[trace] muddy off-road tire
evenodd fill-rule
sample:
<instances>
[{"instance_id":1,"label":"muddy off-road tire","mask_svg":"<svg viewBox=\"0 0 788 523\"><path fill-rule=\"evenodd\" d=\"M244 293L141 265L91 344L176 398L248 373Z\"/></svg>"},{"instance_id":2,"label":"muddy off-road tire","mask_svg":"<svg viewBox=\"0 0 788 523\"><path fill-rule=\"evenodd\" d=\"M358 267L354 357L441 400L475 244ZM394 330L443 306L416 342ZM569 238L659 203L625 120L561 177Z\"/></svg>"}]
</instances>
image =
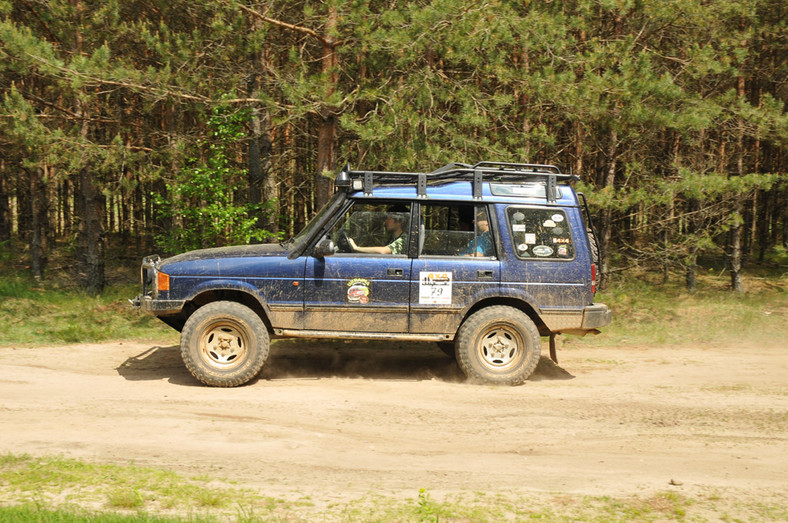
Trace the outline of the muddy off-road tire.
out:
<instances>
[{"instance_id":1,"label":"muddy off-road tire","mask_svg":"<svg viewBox=\"0 0 788 523\"><path fill-rule=\"evenodd\" d=\"M532 374L539 361L541 349L541 339L537 328L531 319L520 310L506 306L491 306L474 313L462 324L457 334L456 353L459 367L470 381L503 385L520 385Z\"/></svg>"},{"instance_id":2,"label":"muddy off-road tire","mask_svg":"<svg viewBox=\"0 0 788 523\"><path fill-rule=\"evenodd\" d=\"M188 370L195 378L207 385L221 387L232 387L244 384L253 379L261 370L269 355L270 341L268 332L261 318L249 308L238 303L226 301L220 301L207 304L193 313L184 326L181 335L181 356Z\"/></svg>"}]
</instances>

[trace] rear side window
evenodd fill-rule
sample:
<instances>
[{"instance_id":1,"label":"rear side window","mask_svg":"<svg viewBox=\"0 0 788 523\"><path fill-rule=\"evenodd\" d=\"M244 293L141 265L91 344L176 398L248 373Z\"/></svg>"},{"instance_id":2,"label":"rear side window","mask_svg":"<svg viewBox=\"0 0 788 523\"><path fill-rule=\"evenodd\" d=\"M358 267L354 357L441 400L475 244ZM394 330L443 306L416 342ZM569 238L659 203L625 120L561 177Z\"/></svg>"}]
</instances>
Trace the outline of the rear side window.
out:
<instances>
[{"instance_id":1,"label":"rear side window","mask_svg":"<svg viewBox=\"0 0 788 523\"><path fill-rule=\"evenodd\" d=\"M427 203L421 205L421 211L419 233L419 254L425 256L454 256L491 258L496 255L493 237L490 229L489 216L485 206L468 204L437 204Z\"/></svg>"},{"instance_id":2,"label":"rear side window","mask_svg":"<svg viewBox=\"0 0 788 523\"><path fill-rule=\"evenodd\" d=\"M510 207L507 210L507 217L515 253L520 258L547 259L572 259L575 255L575 251L566 214L563 210L538 208Z\"/></svg>"}]
</instances>

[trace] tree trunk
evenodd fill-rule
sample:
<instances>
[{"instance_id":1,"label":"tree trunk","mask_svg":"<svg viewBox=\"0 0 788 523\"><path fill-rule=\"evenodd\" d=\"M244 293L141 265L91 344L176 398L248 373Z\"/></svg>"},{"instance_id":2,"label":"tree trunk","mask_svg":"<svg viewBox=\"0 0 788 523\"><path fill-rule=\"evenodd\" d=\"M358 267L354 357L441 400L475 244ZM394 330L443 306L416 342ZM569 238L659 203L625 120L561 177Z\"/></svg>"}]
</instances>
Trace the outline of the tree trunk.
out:
<instances>
[{"instance_id":1,"label":"tree trunk","mask_svg":"<svg viewBox=\"0 0 788 523\"><path fill-rule=\"evenodd\" d=\"M32 221L29 183L25 183L23 180L19 180L15 187L16 197L16 217L17 237L25 242L29 242Z\"/></svg>"},{"instance_id":2,"label":"tree trunk","mask_svg":"<svg viewBox=\"0 0 788 523\"><path fill-rule=\"evenodd\" d=\"M574 130L574 152L575 156L574 169L574 174L582 177L584 146L584 130L581 123L578 121L573 122Z\"/></svg>"},{"instance_id":3,"label":"tree trunk","mask_svg":"<svg viewBox=\"0 0 788 523\"><path fill-rule=\"evenodd\" d=\"M663 247L664 251L662 255L663 261L663 278L662 283L665 284L669 283L671 260L671 255L670 248L671 244L670 225L666 225L664 228L663 237ZM669 204L668 202L669 210L667 220L668 224L672 224L675 216L675 198L669 198Z\"/></svg>"},{"instance_id":4,"label":"tree trunk","mask_svg":"<svg viewBox=\"0 0 788 523\"><path fill-rule=\"evenodd\" d=\"M731 290L738 293L743 293L743 288L742 277L743 255L742 243L743 229L744 203L742 199L745 195L741 194L736 196L736 200L734 206L734 223L730 231L729 242L729 259L731 282ZM740 119L737 131L737 175L741 177L744 173L744 146L743 142L744 134L744 122ZM739 76L737 84L737 95L740 99L744 97L744 93L745 81L743 76Z\"/></svg>"},{"instance_id":5,"label":"tree trunk","mask_svg":"<svg viewBox=\"0 0 788 523\"><path fill-rule=\"evenodd\" d=\"M73 184L67 179L65 179L60 186L60 203L61 225L60 234L65 237L69 237L71 235L73 228L72 193L72 188Z\"/></svg>"},{"instance_id":6,"label":"tree trunk","mask_svg":"<svg viewBox=\"0 0 788 523\"><path fill-rule=\"evenodd\" d=\"M333 180L325 175L334 171L336 166L335 149L337 120L334 108L325 103L320 112L320 120L318 134L318 150L317 173L315 186L316 208L321 208L330 198L333 191ZM325 27L325 36L322 41L323 47L321 62L323 72L327 79L325 96L327 102L336 91L339 79L337 70L338 60L336 49L337 43L332 35L336 30L338 19L338 14L335 7L329 7L328 16Z\"/></svg>"},{"instance_id":7,"label":"tree trunk","mask_svg":"<svg viewBox=\"0 0 788 523\"><path fill-rule=\"evenodd\" d=\"M697 248L691 246L687 259L685 278L687 291L691 294L695 294L697 288L696 281L697 259Z\"/></svg>"},{"instance_id":8,"label":"tree trunk","mask_svg":"<svg viewBox=\"0 0 788 523\"><path fill-rule=\"evenodd\" d=\"M136 174L133 192L132 228L135 244L135 254L140 255L143 246L142 243L146 230L144 226L145 222L143 210L143 197L142 184L139 177L139 174Z\"/></svg>"},{"instance_id":9,"label":"tree trunk","mask_svg":"<svg viewBox=\"0 0 788 523\"><path fill-rule=\"evenodd\" d=\"M90 294L96 295L102 291L105 285L105 250L104 215L106 207L104 195L97 187L88 167L84 165L79 172L79 191L78 195L79 205L78 252L78 267L83 280L83 288ZM82 123L81 135L83 140L87 142L89 119L83 108L81 109Z\"/></svg>"},{"instance_id":10,"label":"tree trunk","mask_svg":"<svg viewBox=\"0 0 788 523\"><path fill-rule=\"evenodd\" d=\"M80 169L79 178L79 192L81 213L79 227L80 240L78 244L81 248L79 253L80 271L83 276L83 287L90 294L99 294L105 286L105 269L103 217L103 213L105 206L105 199L102 193L98 190L92 177L87 168Z\"/></svg>"},{"instance_id":11,"label":"tree trunk","mask_svg":"<svg viewBox=\"0 0 788 523\"><path fill-rule=\"evenodd\" d=\"M11 237L11 220L9 200L7 176L0 176L0 242L8 241ZM5 172L4 165L0 165L0 172ZM0 163L5 164L1 160Z\"/></svg>"},{"instance_id":12,"label":"tree trunk","mask_svg":"<svg viewBox=\"0 0 788 523\"><path fill-rule=\"evenodd\" d=\"M741 213L743 209L742 203L737 201L734 211L735 219L737 224L731 228L729 239L729 258L731 282L731 290L738 293L743 292L742 274L741 274L743 262L742 249L742 232L743 228L740 222Z\"/></svg>"},{"instance_id":13,"label":"tree trunk","mask_svg":"<svg viewBox=\"0 0 788 523\"><path fill-rule=\"evenodd\" d=\"M270 130L270 117L266 109L256 109L253 113L251 121L252 135L249 145L249 199L251 203L256 204L264 202L268 204L267 208L262 211L257 220L257 226L274 234L278 232L278 222L279 208L276 181L270 170L271 163L272 145Z\"/></svg>"},{"instance_id":14,"label":"tree trunk","mask_svg":"<svg viewBox=\"0 0 788 523\"><path fill-rule=\"evenodd\" d=\"M605 289L608 285L611 270L610 263L609 247L611 242L612 234L612 209L606 208L601 212L600 237L600 289ZM618 133L614 128L610 133L610 139L607 156L608 162L608 166L606 175L604 179L604 189L614 190L616 169L617 169L618 141Z\"/></svg>"},{"instance_id":15,"label":"tree trunk","mask_svg":"<svg viewBox=\"0 0 788 523\"><path fill-rule=\"evenodd\" d=\"M42 280L47 260L46 249L47 227L46 228L47 216L47 199L46 186L44 182L44 177L43 168L38 167L28 171L31 208L31 230L29 243L31 259L31 273L36 280Z\"/></svg>"}]
</instances>

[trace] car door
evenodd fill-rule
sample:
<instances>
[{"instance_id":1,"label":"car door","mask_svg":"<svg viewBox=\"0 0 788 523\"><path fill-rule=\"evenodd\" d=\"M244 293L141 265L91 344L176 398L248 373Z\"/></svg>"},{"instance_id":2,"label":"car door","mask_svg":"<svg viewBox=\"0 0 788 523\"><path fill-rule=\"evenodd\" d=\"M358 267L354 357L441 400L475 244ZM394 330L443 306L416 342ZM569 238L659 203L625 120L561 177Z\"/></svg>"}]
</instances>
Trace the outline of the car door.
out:
<instances>
[{"instance_id":1,"label":"car door","mask_svg":"<svg viewBox=\"0 0 788 523\"><path fill-rule=\"evenodd\" d=\"M410 225L410 205L397 205L396 215L403 220L402 226L404 237L392 238L392 231L385 228L384 224L394 212L392 202L368 201L356 201L330 229L329 236L339 248L333 255L321 257L310 256L307 260L304 283L304 329L320 331L406 333L408 329L411 269L412 260L405 253L358 252L363 249L408 243L407 231Z\"/></svg>"},{"instance_id":2,"label":"car door","mask_svg":"<svg viewBox=\"0 0 788 523\"><path fill-rule=\"evenodd\" d=\"M487 223L489 227L491 221L486 206L469 204L441 203L420 204L419 223L418 257L413 260L411 287L411 310L410 333L454 333L459 325L463 310L485 296L494 294L500 288L500 262L497 257L496 241L487 238L494 238L494 230L482 230L481 223Z\"/></svg>"}]
</instances>

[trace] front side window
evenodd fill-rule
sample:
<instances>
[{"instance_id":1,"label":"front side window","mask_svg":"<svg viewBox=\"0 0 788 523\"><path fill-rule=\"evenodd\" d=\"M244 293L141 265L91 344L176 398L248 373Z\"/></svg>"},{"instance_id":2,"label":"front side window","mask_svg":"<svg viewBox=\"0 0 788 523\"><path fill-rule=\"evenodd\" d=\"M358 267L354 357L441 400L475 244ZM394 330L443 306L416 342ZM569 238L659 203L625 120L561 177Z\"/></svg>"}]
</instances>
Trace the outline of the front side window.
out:
<instances>
[{"instance_id":1,"label":"front side window","mask_svg":"<svg viewBox=\"0 0 788 523\"><path fill-rule=\"evenodd\" d=\"M514 249L517 256L521 258L550 259L569 259L574 258L575 252L566 213L562 210L538 208L510 207L507 211L507 217Z\"/></svg>"},{"instance_id":2,"label":"front side window","mask_svg":"<svg viewBox=\"0 0 788 523\"><path fill-rule=\"evenodd\" d=\"M452 256L495 257L495 245L490 227L488 211L485 206L468 204L423 204L421 208L420 225L419 232L420 254L427 256Z\"/></svg>"},{"instance_id":3,"label":"front side window","mask_svg":"<svg viewBox=\"0 0 788 523\"><path fill-rule=\"evenodd\" d=\"M408 233L410 221L410 204L396 203L382 203L356 202L332 229L329 234L337 248L337 253L350 253L396 255L406 255L408 247Z\"/></svg>"}]
</instances>

